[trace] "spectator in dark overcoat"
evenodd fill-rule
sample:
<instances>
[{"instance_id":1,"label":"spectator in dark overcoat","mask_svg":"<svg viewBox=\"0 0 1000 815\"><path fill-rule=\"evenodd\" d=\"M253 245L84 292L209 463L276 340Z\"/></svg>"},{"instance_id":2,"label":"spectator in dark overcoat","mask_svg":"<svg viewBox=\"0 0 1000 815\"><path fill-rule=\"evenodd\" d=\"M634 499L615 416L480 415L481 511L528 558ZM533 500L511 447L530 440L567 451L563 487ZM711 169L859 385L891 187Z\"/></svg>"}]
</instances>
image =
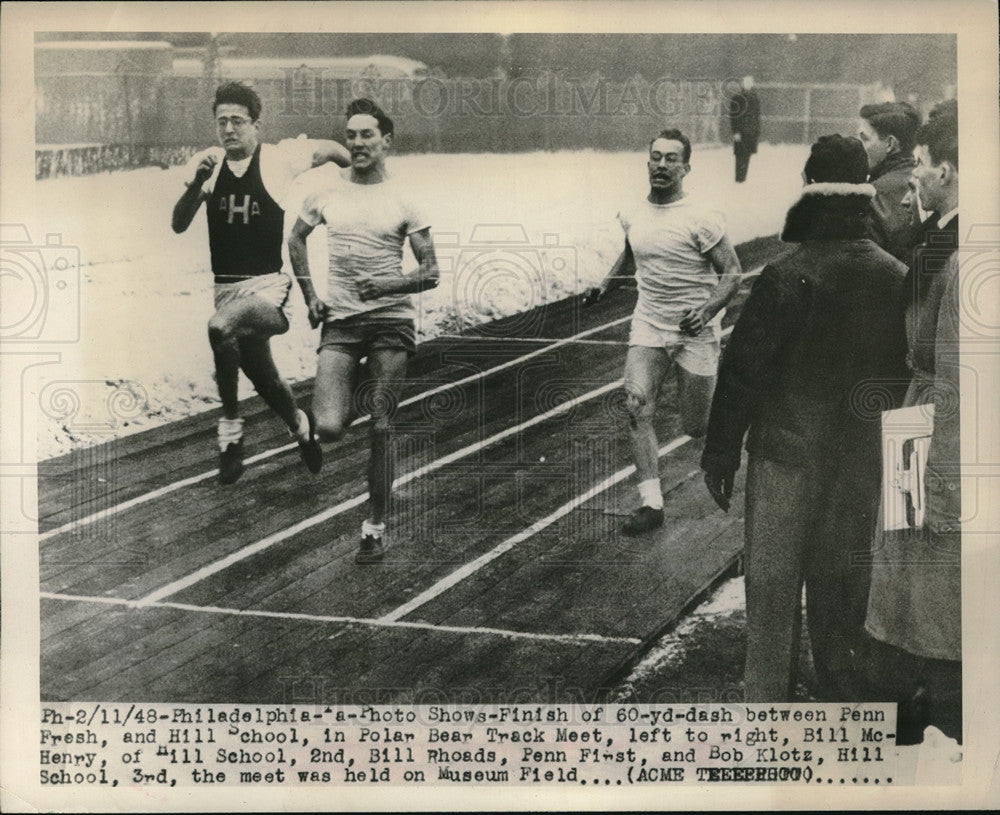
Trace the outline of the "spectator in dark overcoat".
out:
<instances>
[{"instance_id":1,"label":"spectator in dark overcoat","mask_svg":"<svg viewBox=\"0 0 1000 815\"><path fill-rule=\"evenodd\" d=\"M881 413L896 397L884 389L905 378L905 340L900 303L905 266L866 237L865 214L875 190L867 183L867 157L858 139L827 135L814 144L803 174L806 181L800 200L789 210L781 239L798 246L765 267L750 293L721 360L702 461L707 488L723 509L728 509L744 436L748 434L745 541L747 639L745 699L752 702L791 702L796 687L803 584L806 590L809 634L820 699L848 701L862 696L856 654L863 637L869 578L867 565L879 502Z\"/></svg>"}]
</instances>

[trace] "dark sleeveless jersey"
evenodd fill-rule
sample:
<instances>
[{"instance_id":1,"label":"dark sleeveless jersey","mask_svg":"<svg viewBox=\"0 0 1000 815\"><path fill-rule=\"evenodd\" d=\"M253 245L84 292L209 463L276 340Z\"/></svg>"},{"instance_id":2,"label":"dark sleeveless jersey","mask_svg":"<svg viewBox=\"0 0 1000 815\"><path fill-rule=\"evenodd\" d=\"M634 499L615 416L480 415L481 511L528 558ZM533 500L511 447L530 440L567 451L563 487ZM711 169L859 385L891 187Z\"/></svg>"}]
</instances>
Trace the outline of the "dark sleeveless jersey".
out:
<instances>
[{"instance_id":1,"label":"dark sleeveless jersey","mask_svg":"<svg viewBox=\"0 0 1000 815\"><path fill-rule=\"evenodd\" d=\"M258 145L245 174L239 179L231 171L227 161L223 161L213 191L207 200L207 213L212 269L217 283L232 283L255 276L279 272L282 266L281 254L284 211L269 195L262 182L260 170L261 145Z\"/></svg>"}]
</instances>

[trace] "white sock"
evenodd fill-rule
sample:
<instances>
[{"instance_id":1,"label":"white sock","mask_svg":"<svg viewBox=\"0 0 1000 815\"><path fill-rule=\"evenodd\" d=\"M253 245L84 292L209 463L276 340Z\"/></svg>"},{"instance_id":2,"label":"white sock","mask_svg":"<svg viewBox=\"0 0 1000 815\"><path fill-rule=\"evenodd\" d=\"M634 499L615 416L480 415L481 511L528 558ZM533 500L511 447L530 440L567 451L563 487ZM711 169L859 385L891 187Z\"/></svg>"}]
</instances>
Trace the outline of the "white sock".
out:
<instances>
[{"instance_id":1,"label":"white sock","mask_svg":"<svg viewBox=\"0 0 1000 815\"><path fill-rule=\"evenodd\" d=\"M297 409L296 417L297 421L297 428L289 428L289 434L293 437L297 438L303 441L308 441L309 437L309 422L307 414L301 409Z\"/></svg>"},{"instance_id":2,"label":"white sock","mask_svg":"<svg viewBox=\"0 0 1000 815\"><path fill-rule=\"evenodd\" d=\"M386 526L384 522L377 524L367 519L363 521L362 528L362 536L369 536L377 538L381 538L385 531Z\"/></svg>"},{"instance_id":3,"label":"white sock","mask_svg":"<svg viewBox=\"0 0 1000 815\"><path fill-rule=\"evenodd\" d=\"M638 485L638 489L643 505L651 507L655 509L662 509L664 504L659 479L654 478L642 481Z\"/></svg>"},{"instance_id":4,"label":"white sock","mask_svg":"<svg viewBox=\"0 0 1000 815\"><path fill-rule=\"evenodd\" d=\"M225 452L226 448L231 444L239 442L242 438L244 421L242 418L232 419L221 418L218 423L218 440L220 451Z\"/></svg>"}]
</instances>

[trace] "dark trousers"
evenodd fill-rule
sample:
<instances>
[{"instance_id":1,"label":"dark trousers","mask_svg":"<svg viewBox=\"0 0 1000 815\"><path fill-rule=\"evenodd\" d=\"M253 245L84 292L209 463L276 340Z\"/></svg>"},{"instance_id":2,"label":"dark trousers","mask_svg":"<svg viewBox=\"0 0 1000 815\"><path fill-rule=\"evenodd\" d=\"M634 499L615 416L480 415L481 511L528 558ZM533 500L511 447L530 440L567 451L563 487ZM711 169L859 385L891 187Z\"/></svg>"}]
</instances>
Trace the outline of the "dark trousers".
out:
<instances>
[{"instance_id":1,"label":"dark trousers","mask_svg":"<svg viewBox=\"0 0 1000 815\"><path fill-rule=\"evenodd\" d=\"M909 745L922 743L924 729L929 725L935 725L946 735L962 743L962 667L960 661L934 659L918 656L868 636L865 645L864 661L869 689L869 702L897 702L896 745Z\"/></svg>"},{"instance_id":2,"label":"dark trousers","mask_svg":"<svg viewBox=\"0 0 1000 815\"><path fill-rule=\"evenodd\" d=\"M870 577L869 556L878 504L879 468L859 473L832 460L825 468L815 470L750 456L747 473L745 551L747 632L745 698L747 702L790 702L797 683L803 584L806 590L806 607L811 647L818 684L817 695L822 701L857 701L864 697L862 678L858 670L858 652L862 643Z\"/></svg>"},{"instance_id":3,"label":"dark trousers","mask_svg":"<svg viewBox=\"0 0 1000 815\"><path fill-rule=\"evenodd\" d=\"M737 182L741 183L746 180L750 159L753 152L749 147L742 142L738 142L734 144L735 161L735 178Z\"/></svg>"}]
</instances>

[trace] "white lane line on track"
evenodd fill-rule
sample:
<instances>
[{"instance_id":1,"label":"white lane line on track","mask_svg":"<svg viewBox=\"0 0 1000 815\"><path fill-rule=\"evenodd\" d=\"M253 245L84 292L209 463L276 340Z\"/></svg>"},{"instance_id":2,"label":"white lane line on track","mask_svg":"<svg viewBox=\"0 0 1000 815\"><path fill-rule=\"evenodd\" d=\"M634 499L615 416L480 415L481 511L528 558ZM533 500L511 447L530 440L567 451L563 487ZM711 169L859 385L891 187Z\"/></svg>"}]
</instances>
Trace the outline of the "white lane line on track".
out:
<instances>
[{"instance_id":1,"label":"white lane line on track","mask_svg":"<svg viewBox=\"0 0 1000 815\"><path fill-rule=\"evenodd\" d=\"M429 602L475 573L516 546L552 524L592 498L623 480L635 472L635 465L630 465L597 484L521 532L507 539L489 551L458 569L406 603L378 620L383 623L398 622L403 617ZM660 448L657 457L661 457L692 440L690 436L682 435Z\"/></svg>"},{"instance_id":2,"label":"white lane line on track","mask_svg":"<svg viewBox=\"0 0 1000 815\"><path fill-rule=\"evenodd\" d=\"M145 605L124 599L99 596L85 596L40 592L40 598L72 602L84 602L123 606L130 609L161 608L225 615L366 626L380 628L414 629L445 633L500 636L506 638L564 642L580 644L594 643L617 643L638 645L642 642L639 638L607 636L597 634L579 633L567 634L526 632L485 627L442 626L425 623L396 621L388 622L378 619L341 616L316 615L301 613L246 609L236 609L212 606L201 606L171 602L162 602Z\"/></svg>"},{"instance_id":3,"label":"white lane line on track","mask_svg":"<svg viewBox=\"0 0 1000 815\"><path fill-rule=\"evenodd\" d=\"M510 337L505 336L499 337L481 336L441 335L435 339L470 340L475 341L501 343L507 342L512 343L551 343L557 341L550 338ZM581 339L575 340L573 344L584 345L628 346L628 340L597 340Z\"/></svg>"},{"instance_id":4,"label":"white lane line on track","mask_svg":"<svg viewBox=\"0 0 1000 815\"><path fill-rule=\"evenodd\" d=\"M369 495L365 492L306 519L286 529L268 536L157 590L135 602L143 604L156 602L185 589L206 578L297 534L358 506L367 500ZM529 420L445 456L394 480L392 487L396 488L498 442L520 431L531 427L568 410L577 405L608 392L622 385L624 380L619 379L575 398ZM722 331L723 337L732 332L732 326Z\"/></svg>"},{"instance_id":5,"label":"white lane line on track","mask_svg":"<svg viewBox=\"0 0 1000 815\"><path fill-rule=\"evenodd\" d=\"M363 503L369 498L365 492L295 524L290 527L268 536L157 590L135 602L142 604L154 603L188 588L196 583L303 531L326 521ZM578 405L616 389L622 385L623 380L618 379L557 406L524 422L453 452L396 479L393 486L400 487L418 478L497 443L517 433L568 411Z\"/></svg>"},{"instance_id":6,"label":"white lane line on track","mask_svg":"<svg viewBox=\"0 0 1000 815\"><path fill-rule=\"evenodd\" d=\"M578 343L619 344L615 341L587 341L583 338L631 320L631 314L584 331L570 337L552 341L551 345L538 349L489 369L468 376L455 382L443 384L403 400L400 408L454 387L459 387L486 377L565 345ZM37 537L40 543L53 537L115 514L216 476L220 471L216 468L169 484L42 533ZM295 449L296 443L292 442L283 446L259 453L245 460L245 464L252 464ZM759 267L743 275L747 279L759 275L763 267ZM355 419L351 426L362 424L370 419L370 414ZM471 339L459 336L455 339Z\"/></svg>"},{"instance_id":7,"label":"white lane line on track","mask_svg":"<svg viewBox=\"0 0 1000 815\"><path fill-rule=\"evenodd\" d=\"M474 382L549 352L630 320L631 315L586 330L570 337L555 341L551 344L501 364L453 382L440 385L403 400L398 407L404 407L447 390ZM42 533L37 537L40 543L55 536L81 527L99 519L103 519L128 509L214 477L219 473L217 468L169 484ZM252 464L294 449L298 444L292 443L257 454L245 460L245 464ZM370 420L370 414L355 419L351 426L356 426Z\"/></svg>"}]
</instances>

